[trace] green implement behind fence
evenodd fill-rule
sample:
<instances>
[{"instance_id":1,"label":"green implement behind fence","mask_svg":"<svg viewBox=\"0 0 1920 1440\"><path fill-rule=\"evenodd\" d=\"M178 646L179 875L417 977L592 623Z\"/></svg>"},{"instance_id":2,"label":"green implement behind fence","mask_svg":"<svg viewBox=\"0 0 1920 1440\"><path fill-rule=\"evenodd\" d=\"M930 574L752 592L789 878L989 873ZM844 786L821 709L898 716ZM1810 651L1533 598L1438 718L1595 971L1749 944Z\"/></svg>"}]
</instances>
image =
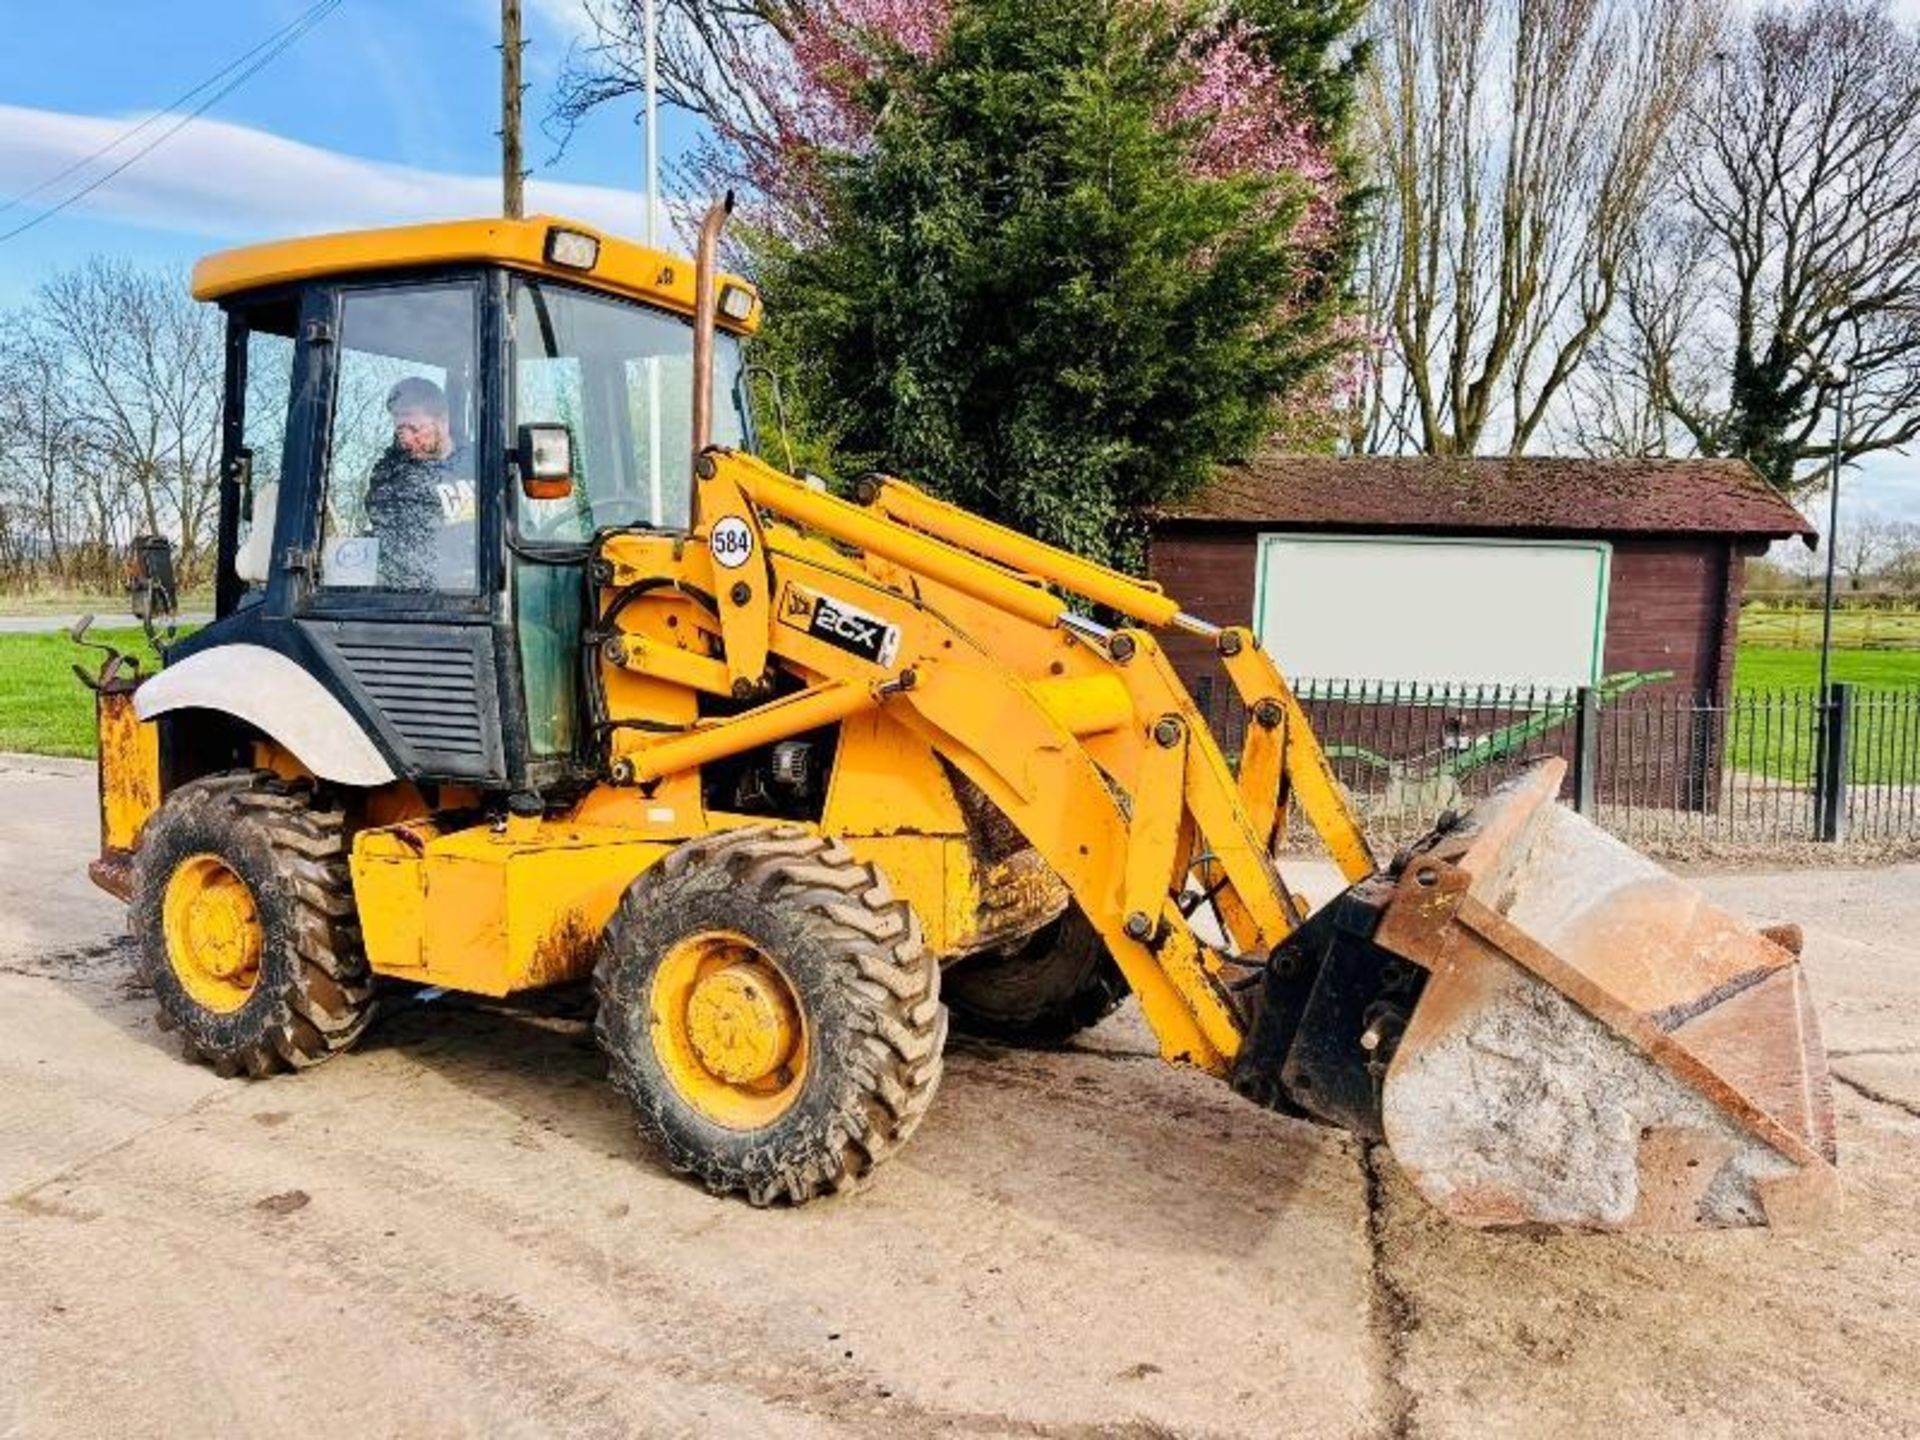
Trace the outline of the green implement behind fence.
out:
<instances>
[{"instance_id":1,"label":"green implement behind fence","mask_svg":"<svg viewBox=\"0 0 1920 1440\"><path fill-rule=\"evenodd\" d=\"M1396 761L1362 746L1330 744L1325 747L1329 760L1351 759L1387 771L1391 781L1422 783L1445 779L1458 780L1488 765L1517 756L1534 741L1573 722L1578 716L1578 706L1569 696L1532 709L1523 717L1463 745L1448 745ZM1591 691L1602 702L1611 702L1638 688L1672 679L1672 670L1640 672L1628 671L1603 678ZM1476 702L1470 693L1461 703L1470 707Z\"/></svg>"}]
</instances>

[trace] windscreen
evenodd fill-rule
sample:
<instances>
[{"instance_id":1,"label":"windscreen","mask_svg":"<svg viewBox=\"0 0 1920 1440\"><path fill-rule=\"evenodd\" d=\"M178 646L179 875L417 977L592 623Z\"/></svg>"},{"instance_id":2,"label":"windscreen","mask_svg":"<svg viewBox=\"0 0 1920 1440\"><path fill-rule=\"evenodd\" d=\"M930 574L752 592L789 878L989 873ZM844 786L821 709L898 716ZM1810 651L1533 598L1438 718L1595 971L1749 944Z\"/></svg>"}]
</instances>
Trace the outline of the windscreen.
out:
<instances>
[{"instance_id":1,"label":"windscreen","mask_svg":"<svg viewBox=\"0 0 1920 1440\"><path fill-rule=\"evenodd\" d=\"M561 500L516 499L518 532L524 541L579 544L604 528L638 525L685 529L690 515L692 416L692 326L682 317L552 283L517 278L512 309L514 424L565 424L573 437L574 489ZM742 445L745 431L738 380L742 357L737 337L716 334L713 439L724 446Z\"/></svg>"}]
</instances>

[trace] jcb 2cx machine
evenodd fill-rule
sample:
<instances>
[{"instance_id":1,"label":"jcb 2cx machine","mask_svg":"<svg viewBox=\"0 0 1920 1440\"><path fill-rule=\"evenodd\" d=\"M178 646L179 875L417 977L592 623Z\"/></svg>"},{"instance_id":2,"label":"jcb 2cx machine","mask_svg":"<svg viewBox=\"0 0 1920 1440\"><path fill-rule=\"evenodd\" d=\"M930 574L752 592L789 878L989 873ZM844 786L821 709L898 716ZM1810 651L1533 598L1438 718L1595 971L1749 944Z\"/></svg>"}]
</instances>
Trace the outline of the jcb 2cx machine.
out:
<instances>
[{"instance_id":1,"label":"jcb 2cx machine","mask_svg":"<svg viewBox=\"0 0 1920 1440\"><path fill-rule=\"evenodd\" d=\"M1248 631L1203 623L1159 589L1006 530L886 476L841 499L754 458L740 347L759 322L757 294L714 264L724 205L710 211L693 264L561 220L483 220L281 242L212 256L195 271L195 294L224 306L229 326L216 617L145 679L117 664L98 679L103 846L93 877L128 903L145 970L187 1053L232 1076L305 1068L348 1050L372 1020L383 978L499 996L591 977L610 1074L674 1167L755 1202L802 1201L861 1179L910 1136L934 1098L949 1018L1008 1039L1058 1041L1134 994L1167 1059L1215 1074L1258 1102L1381 1138L1430 1200L1465 1222L1616 1228L1762 1222L1818 1214L1836 1191L1826 1060L1790 935L1756 933L1556 803L1560 766L1546 763L1380 871L1285 680ZM1168 629L1206 636L1253 721L1232 768L1155 641ZM1318 833L1352 887L1311 917L1271 857L1291 809Z\"/></svg>"}]
</instances>

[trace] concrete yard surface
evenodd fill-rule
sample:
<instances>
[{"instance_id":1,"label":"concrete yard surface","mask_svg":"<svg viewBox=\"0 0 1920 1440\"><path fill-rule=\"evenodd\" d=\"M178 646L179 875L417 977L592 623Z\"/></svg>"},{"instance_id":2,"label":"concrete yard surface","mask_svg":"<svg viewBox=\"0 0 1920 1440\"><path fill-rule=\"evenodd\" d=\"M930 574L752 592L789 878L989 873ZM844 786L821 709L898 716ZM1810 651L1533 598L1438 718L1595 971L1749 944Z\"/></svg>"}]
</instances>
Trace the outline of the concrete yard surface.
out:
<instances>
[{"instance_id":1,"label":"concrete yard surface","mask_svg":"<svg viewBox=\"0 0 1920 1440\"><path fill-rule=\"evenodd\" d=\"M1799 920L1833 1058L1847 1211L1824 1229L1643 1238L1475 1233L1447 1223L1415 1197L1384 1151L1256 1109L1205 1077L1163 1067L1132 1005L1062 1053L1026 1053L955 1041L942 1088L920 1133L865 1191L794 1211L716 1199L665 1172L608 1086L574 994L509 1005L409 1001L385 1015L355 1053L299 1077L227 1082L182 1061L132 972L121 910L83 877L95 839L91 769L0 758L0 1436L271 1434L1196 1436L1913 1435L1920 1422L1920 867L1696 877L1712 896L1760 921Z\"/></svg>"}]
</instances>

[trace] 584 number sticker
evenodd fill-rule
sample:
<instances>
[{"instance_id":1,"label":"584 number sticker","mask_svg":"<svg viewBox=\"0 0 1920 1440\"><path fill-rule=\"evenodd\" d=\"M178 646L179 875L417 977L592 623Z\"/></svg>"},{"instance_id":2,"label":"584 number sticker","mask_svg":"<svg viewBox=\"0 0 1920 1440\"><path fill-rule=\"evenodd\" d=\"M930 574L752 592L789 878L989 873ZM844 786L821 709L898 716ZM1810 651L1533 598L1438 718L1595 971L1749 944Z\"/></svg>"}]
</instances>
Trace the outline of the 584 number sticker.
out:
<instances>
[{"instance_id":1,"label":"584 number sticker","mask_svg":"<svg viewBox=\"0 0 1920 1440\"><path fill-rule=\"evenodd\" d=\"M714 523L709 534L709 547L714 562L723 568L731 570L742 567L751 559L754 549L754 539L752 530L745 520L737 516L725 516Z\"/></svg>"}]
</instances>

